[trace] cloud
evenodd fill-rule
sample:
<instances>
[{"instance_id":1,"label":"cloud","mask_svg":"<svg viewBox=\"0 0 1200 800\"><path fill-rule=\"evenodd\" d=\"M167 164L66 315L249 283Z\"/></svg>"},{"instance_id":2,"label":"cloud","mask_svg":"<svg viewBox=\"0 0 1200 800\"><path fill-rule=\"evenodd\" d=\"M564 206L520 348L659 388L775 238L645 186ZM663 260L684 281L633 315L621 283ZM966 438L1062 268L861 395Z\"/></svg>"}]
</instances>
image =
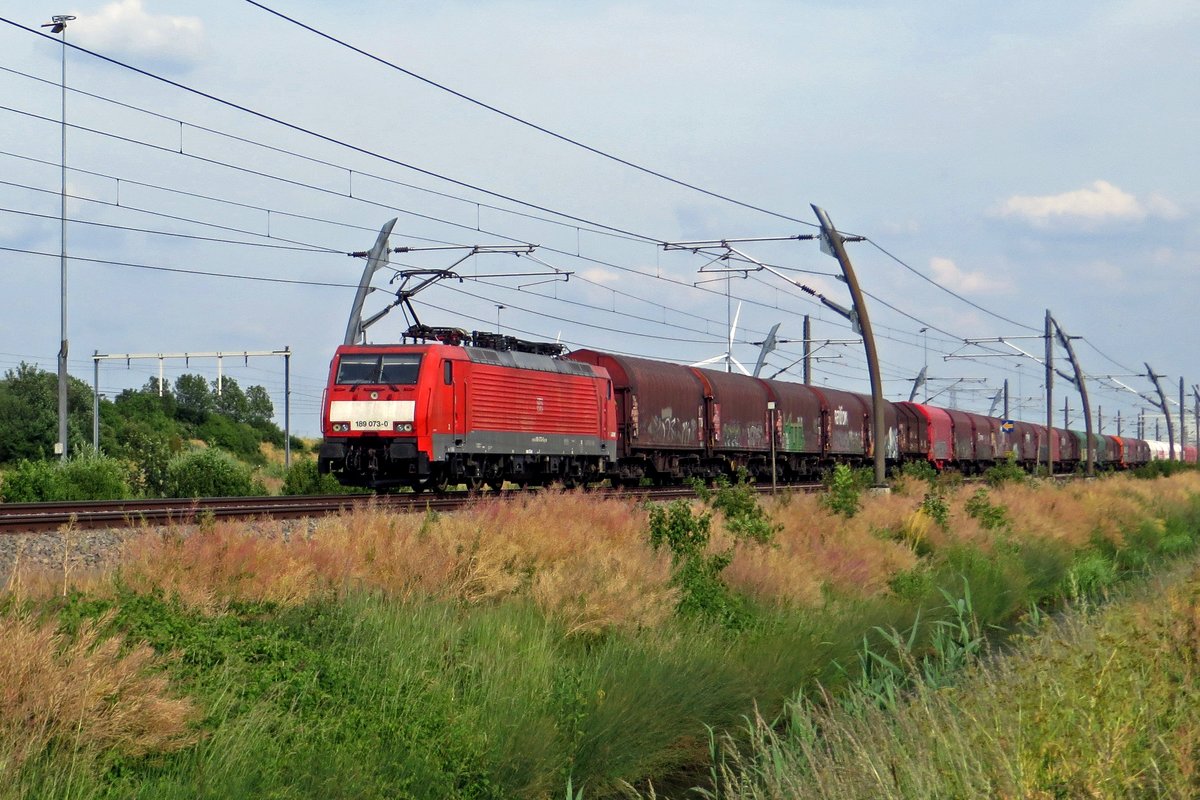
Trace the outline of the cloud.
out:
<instances>
[{"instance_id":1,"label":"cloud","mask_svg":"<svg viewBox=\"0 0 1200 800\"><path fill-rule=\"evenodd\" d=\"M950 258L935 257L930 260L930 264L933 274L934 280L945 287L957 292L968 293L978 293L998 290L1004 287L1005 283L990 277L983 272L967 272L960 269Z\"/></svg>"},{"instance_id":2,"label":"cloud","mask_svg":"<svg viewBox=\"0 0 1200 800\"><path fill-rule=\"evenodd\" d=\"M615 272L597 267L584 270L579 273L580 277L588 281L599 284L604 284L613 283L619 280L619 276Z\"/></svg>"},{"instance_id":3,"label":"cloud","mask_svg":"<svg viewBox=\"0 0 1200 800\"><path fill-rule=\"evenodd\" d=\"M1104 180L1098 180L1086 187L1058 194L1037 196L1015 195L1004 201L995 212L998 216L1022 219L1038 227L1046 227L1058 223L1088 227L1107 222L1139 222L1151 217L1174 220L1182 216L1181 209L1167 198L1157 195L1148 196L1144 201Z\"/></svg>"},{"instance_id":4,"label":"cloud","mask_svg":"<svg viewBox=\"0 0 1200 800\"><path fill-rule=\"evenodd\" d=\"M150 14L145 11L141 0L118 0L104 7L95 15L81 16L71 29L74 38L83 46L118 58L133 57L143 62L150 61L161 67L184 72L197 62L203 53L205 44L203 24L199 18Z\"/></svg>"}]
</instances>

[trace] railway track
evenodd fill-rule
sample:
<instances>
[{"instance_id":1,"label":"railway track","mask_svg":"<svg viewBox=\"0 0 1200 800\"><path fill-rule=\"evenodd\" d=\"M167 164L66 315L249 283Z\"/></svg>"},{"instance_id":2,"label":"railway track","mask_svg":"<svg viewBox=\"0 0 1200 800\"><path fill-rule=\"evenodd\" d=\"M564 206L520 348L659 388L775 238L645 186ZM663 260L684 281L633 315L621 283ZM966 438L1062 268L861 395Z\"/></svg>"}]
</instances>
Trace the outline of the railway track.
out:
<instances>
[{"instance_id":1,"label":"railway track","mask_svg":"<svg viewBox=\"0 0 1200 800\"><path fill-rule=\"evenodd\" d=\"M399 512L454 511L482 497L514 497L537 490L514 490L501 493L404 494L380 495L272 496L235 498L165 499L31 503L0 503L0 535L55 531L68 527L78 530L117 529L144 526L188 525L214 519L273 519L282 520L324 516L369 507ZM695 495L689 488L648 489L635 491L602 489L592 490L599 496L614 494L630 495L655 500L666 500Z\"/></svg>"}]
</instances>

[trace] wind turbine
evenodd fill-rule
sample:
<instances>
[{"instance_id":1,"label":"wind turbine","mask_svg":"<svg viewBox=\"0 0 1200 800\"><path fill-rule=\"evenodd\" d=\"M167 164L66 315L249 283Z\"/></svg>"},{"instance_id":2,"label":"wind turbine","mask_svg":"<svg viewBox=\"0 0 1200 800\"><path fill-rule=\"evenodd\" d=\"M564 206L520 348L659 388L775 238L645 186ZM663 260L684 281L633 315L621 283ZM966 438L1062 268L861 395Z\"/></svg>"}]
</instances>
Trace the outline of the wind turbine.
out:
<instances>
[{"instance_id":1,"label":"wind turbine","mask_svg":"<svg viewBox=\"0 0 1200 800\"><path fill-rule=\"evenodd\" d=\"M728 335L727 350L716 356L690 365L700 367L725 361L727 372L732 372L735 365L744 375L750 375L750 371L733 356L732 349L741 308L741 302L739 302Z\"/></svg>"}]
</instances>

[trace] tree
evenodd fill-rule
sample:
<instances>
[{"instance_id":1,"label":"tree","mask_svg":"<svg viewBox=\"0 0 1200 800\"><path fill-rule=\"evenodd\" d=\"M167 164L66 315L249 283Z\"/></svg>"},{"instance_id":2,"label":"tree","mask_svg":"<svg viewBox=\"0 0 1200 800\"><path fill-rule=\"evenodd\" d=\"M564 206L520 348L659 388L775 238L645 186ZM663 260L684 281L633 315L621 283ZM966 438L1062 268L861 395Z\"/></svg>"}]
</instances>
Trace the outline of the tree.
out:
<instances>
[{"instance_id":1,"label":"tree","mask_svg":"<svg viewBox=\"0 0 1200 800\"><path fill-rule=\"evenodd\" d=\"M216 405L208 383L202 376L193 374L183 374L175 380L174 393L177 405L177 416L182 420L198 424L203 423Z\"/></svg>"},{"instance_id":2,"label":"tree","mask_svg":"<svg viewBox=\"0 0 1200 800\"><path fill-rule=\"evenodd\" d=\"M214 398L214 408L216 412L225 416L236 422L248 422L249 408L247 396L234 378L224 378L221 385L221 392L217 393L217 382L213 380L212 387Z\"/></svg>"},{"instance_id":3,"label":"tree","mask_svg":"<svg viewBox=\"0 0 1200 800\"><path fill-rule=\"evenodd\" d=\"M38 460L52 457L58 437L57 400L57 375L23 362L14 370L8 370L0 384L0 462L10 462L22 459ZM82 381L69 376L68 387L68 440L70 453L91 447L92 390Z\"/></svg>"},{"instance_id":4,"label":"tree","mask_svg":"<svg viewBox=\"0 0 1200 800\"><path fill-rule=\"evenodd\" d=\"M274 415L273 404L265 388L259 385L249 387L246 393L247 409L247 417L245 421L253 425L260 426L271 421Z\"/></svg>"}]
</instances>

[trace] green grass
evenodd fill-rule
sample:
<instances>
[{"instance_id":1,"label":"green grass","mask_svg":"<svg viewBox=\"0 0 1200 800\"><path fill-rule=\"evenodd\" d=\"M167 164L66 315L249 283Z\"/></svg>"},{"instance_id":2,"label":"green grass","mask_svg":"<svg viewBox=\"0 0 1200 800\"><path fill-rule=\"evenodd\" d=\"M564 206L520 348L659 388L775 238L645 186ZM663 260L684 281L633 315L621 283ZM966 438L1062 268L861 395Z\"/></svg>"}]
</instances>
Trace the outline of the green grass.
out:
<instances>
[{"instance_id":1,"label":"green grass","mask_svg":"<svg viewBox=\"0 0 1200 800\"><path fill-rule=\"evenodd\" d=\"M1200 605L1200 568L1194 563L1138 597L1114 603L1096 613L1077 611L1027 637L1006 658L977 662L951 685L922 678L919 662L911 658L902 666L916 676L913 689L894 703L879 703L876 685L858 687L836 704L816 694L800 697L778 721L755 716L737 737L713 737L711 779L701 795L729 800L788 797L857 798L945 798L1012 797L1051 798L1195 797L1200 785L1200 672L1196 665L1200 639L1195 623Z\"/></svg>"}]
</instances>

